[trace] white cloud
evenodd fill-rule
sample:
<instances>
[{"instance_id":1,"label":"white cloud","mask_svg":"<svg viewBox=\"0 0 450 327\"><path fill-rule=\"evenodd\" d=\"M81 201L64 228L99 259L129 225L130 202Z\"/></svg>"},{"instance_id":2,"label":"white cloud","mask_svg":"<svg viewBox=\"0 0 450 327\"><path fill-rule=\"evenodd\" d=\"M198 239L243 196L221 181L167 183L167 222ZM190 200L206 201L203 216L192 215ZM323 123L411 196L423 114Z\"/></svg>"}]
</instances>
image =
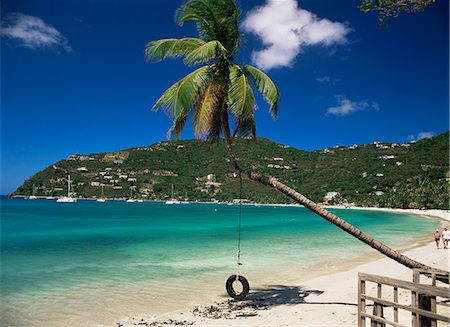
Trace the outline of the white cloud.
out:
<instances>
[{"instance_id":1,"label":"white cloud","mask_svg":"<svg viewBox=\"0 0 450 327\"><path fill-rule=\"evenodd\" d=\"M345 116L358 111L369 110L373 110L377 111L381 109L378 104L374 102L369 103L368 101L352 101L343 95L336 96L337 102L338 102L336 106L327 108L327 115Z\"/></svg>"},{"instance_id":2,"label":"white cloud","mask_svg":"<svg viewBox=\"0 0 450 327\"><path fill-rule=\"evenodd\" d=\"M316 78L316 81L322 83L332 84L333 85L340 80L340 79L333 77L327 76L324 76Z\"/></svg>"},{"instance_id":3,"label":"white cloud","mask_svg":"<svg viewBox=\"0 0 450 327\"><path fill-rule=\"evenodd\" d=\"M22 46L33 49L42 48L61 48L68 52L72 50L65 37L55 28L47 24L40 18L19 13L9 13L3 21L0 32L1 36L16 40Z\"/></svg>"},{"instance_id":4,"label":"white cloud","mask_svg":"<svg viewBox=\"0 0 450 327\"><path fill-rule=\"evenodd\" d=\"M436 134L433 132L420 132L417 137L418 140L422 139L427 138L431 138Z\"/></svg>"},{"instance_id":5,"label":"white cloud","mask_svg":"<svg viewBox=\"0 0 450 327\"><path fill-rule=\"evenodd\" d=\"M302 52L304 47L315 45L328 45L343 43L347 41L346 36L350 32L350 28L346 25L338 22L333 22L327 19L321 19L314 14L306 10L299 8L296 0L267 0L266 4L255 8L250 11L245 18L241 26L244 31L257 35L262 41L264 49L252 52L252 60L259 67L266 70L278 67L287 67L292 66L297 55Z\"/></svg>"},{"instance_id":6,"label":"white cloud","mask_svg":"<svg viewBox=\"0 0 450 327\"><path fill-rule=\"evenodd\" d=\"M413 141L415 141L420 140L426 138L431 138L436 135L435 134L434 132L419 132L417 136L412 134L408 136L408 140Z\"/></svg>"}]
</instances>

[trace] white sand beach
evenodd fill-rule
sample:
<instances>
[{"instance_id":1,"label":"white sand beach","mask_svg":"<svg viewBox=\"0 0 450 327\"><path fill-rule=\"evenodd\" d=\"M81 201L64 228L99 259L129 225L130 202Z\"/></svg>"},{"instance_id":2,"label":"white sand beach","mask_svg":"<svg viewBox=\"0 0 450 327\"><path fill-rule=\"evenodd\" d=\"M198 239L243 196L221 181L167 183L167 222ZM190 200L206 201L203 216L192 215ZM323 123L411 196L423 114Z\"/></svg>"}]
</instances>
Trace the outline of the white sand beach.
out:
<instances>
[{"instance_id":1,"label":"white sand beach","mask_svg":"<svg viewBox=\"0 0 450 327\"><path fill-rule=\"evenodd\" d=\"M364 263L350 262L343 265L342 271L323 275L322 271L319 277L304 281L293 282L289 285L268 285L261 289L252 289L245 301L237 302L218 297L217 302L212 303L208 306L194 306L185 310L158 315L154 315L150 312L130 317L121 318L114 326L128 327L133 326L177 326L182 325L205 326L343 326L357 326L357 287L358 273L362 272L410 281L412 280L412 271L390 259L373 252L372 256ZM432 238L432 230L429 242L408 250L404 254L418 261L433 267L448 271L450 263L450 250L436 248ZM436 210L375 209L424 215L440 220L442 227L450 227L450 216L448 211ZM410 300L411 294L405 291L399 293L400 302L406 303ZM450 307L439 312L449 317L449 323L439 323L438 326L450 326ZM410 313L403 312L399 319L406 319L406 323L410 324ZM373 210L373 208L363 208Z\"/></svg>"}]
</instances>

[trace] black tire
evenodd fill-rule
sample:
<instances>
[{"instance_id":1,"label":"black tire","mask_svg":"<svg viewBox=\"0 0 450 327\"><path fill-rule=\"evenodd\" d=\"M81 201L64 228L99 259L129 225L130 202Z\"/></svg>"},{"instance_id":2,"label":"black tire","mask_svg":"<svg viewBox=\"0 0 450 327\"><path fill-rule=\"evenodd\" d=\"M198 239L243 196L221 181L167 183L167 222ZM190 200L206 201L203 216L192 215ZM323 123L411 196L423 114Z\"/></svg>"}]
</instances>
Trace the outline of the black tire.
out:
<instances>
[{"instance_id":1,"label":"black tire","mask_svg":"<svg viewBox=\"0 0 450 327\"><path fill-rule=\"evenodd\" d=\"M246 278L240 275L239 274L238 280L242 285L243 289L241 293L236 293L233 287L233 284L236 280L237 276L235 275L231 275L228 279L226 283L226 289L228 294L234 299L238 300L242 300L246 297L249 292L249 284Z\"/></svg>"}]
</instances>

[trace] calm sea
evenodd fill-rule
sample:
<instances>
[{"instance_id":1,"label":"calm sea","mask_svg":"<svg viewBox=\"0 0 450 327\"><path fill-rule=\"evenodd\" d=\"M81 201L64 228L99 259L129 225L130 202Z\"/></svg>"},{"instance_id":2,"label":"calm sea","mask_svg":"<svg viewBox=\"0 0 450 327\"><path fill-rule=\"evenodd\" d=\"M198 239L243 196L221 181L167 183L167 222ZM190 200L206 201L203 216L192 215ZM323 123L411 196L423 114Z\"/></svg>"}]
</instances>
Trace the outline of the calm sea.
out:
<instances>
[{"instance_id":1,"label":"calm sea","mask_svg":"<svg viewBox=\"0 0 450 327\"><path fill-rule=\"evenodd\" d=\"M236 271L237 230L239 214L238 205L138 203L80 201L76 203L59 203L47 200L1 199L1 311L0 326L91 326L112 323L121 317L137 313L159 313L189 307L198 303L207 303L225 294L224 284L228 276ZM242 206L241 252L243 265L241 271L253 287L276 284L283 285L337 268L344 261L374 255L374 251L328 222L301 207L260 206ZM333 210L338 215L369 234L395 248L410 246L420 237L430 233L438 226L438 222L410 215L370 211Z\"/></svg>"}]
</instances>

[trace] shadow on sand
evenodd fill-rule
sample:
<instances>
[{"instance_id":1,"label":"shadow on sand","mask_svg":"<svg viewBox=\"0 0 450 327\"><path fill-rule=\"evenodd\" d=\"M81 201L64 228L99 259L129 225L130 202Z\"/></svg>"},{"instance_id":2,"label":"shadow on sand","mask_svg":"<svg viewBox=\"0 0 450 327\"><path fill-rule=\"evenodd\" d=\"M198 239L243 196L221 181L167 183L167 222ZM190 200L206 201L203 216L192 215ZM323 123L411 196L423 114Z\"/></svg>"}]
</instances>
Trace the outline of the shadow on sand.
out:
<instances>
[{"instance_id":1,"label":"shadow on sand","mask_svg":"<svg viewBox=\"0 0 450 327\"><path fill-rule=\"evenodd\" d=\"M271 285L266 288L261 289L257 289L251 292L243 302L251 304L255 302L258 302L267 306L302 304L306 303L311 304L332 304L357 306L357 303L338 302L315 302L307 301L308 296L313 295L320 295L324 292L320 290L307 290L297 286L275 285Z\"/></svg>"},{"instance_id":2,"label":"shadow on sand","mask_svg":"<svg viewBox=\"0 0 450 327\"><path fill-rule=\"evenodd\" d=\"M257 316L259 310L267 310L272 306L288 305L311 304L318 305L336 305L357 306L357 303L337 302L318 302L308 301L309 295L320 295L324 292L320 290L308 290L297 286L275 285L270 285L266 287L252 290L244 300L240 301L229 299L211 306L203 307L198 307L193 310L193 314L214 319L233 319L237 317L248 317Z\"/></svg>"}]
</instances>

